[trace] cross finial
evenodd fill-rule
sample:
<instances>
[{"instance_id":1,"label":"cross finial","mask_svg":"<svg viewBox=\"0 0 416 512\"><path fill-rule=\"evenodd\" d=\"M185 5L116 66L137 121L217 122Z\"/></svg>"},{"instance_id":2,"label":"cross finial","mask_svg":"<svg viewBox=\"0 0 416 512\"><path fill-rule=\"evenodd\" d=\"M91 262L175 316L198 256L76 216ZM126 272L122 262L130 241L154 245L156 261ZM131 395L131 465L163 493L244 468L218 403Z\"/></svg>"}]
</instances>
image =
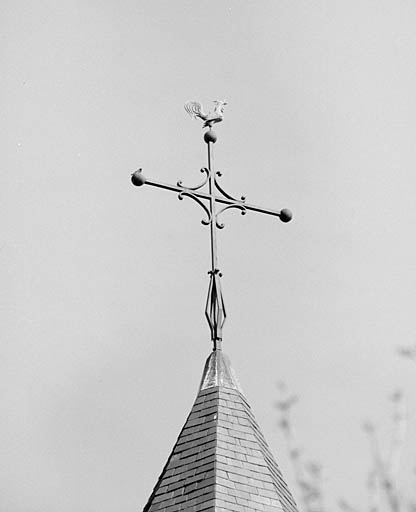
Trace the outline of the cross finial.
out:
<instances>
[{"instance_id":1,"label":"cross finial","mask_svg":"<svg viewBox=\"0 0 416 512\"><path fill-rule=\"evenodd\" d=\"M225 225L219 222L219 217L226 209L239 209L244 216L248 210L279 217L281 221L285 223L291 221L292 213L287 209L278 211L247 204L244 196L238 199L225 192L218 180L222 175L219 171L215 172L213 164L213 145L218 139L211 126L223 120L223 108L228 103L224 100L216 100L214 113L205 114L200 103L192 101L185 103L185 109L193 118L198 117L204 121L203 127L209 128L204 134L204 140L207 145L208 155L207 167L203 167L200 172L204 174L204 179L199 185L192 187L187 187L183 185L182 181L178 181L176 186L162 183L147 179L143 174L141 168L132 174L131 181L136 186L148 185L176 192L180 200L187 196L200 205L207 216L200 222L210 227L211 268L208 273L210 277L205 313L210 328L213 350L221 350L222 330L226 317L226 313L221 286L221 273L218 267L217 245L216 240L217 229L223 229ZM217 212L217 204L223 206ZM209 188L207 192L201 191L205 187Z\"/></svg>"}]
</instances>

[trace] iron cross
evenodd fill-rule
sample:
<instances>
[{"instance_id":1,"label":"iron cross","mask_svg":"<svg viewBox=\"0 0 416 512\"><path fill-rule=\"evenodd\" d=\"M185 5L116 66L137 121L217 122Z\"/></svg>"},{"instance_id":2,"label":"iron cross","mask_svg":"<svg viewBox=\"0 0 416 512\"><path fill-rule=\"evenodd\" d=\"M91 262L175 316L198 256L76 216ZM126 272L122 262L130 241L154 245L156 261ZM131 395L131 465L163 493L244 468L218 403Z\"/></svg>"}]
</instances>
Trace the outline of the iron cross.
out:
<instances>
[{"instance_id":1,"label":"iron cross","mask_svg":"<svg viewBox=\"0 0 416 512\"><path fill-rule=\"evenodd\" d=\"M215 108L213 113L205 114L200 103L194 102L185 103L185 109L193 118L198 117L204 121L204 127L208 128L204 135L204 140L207 145L208 155L207 167L203 167L200 172L205 175L203 180L199 185L192 187L187 187L183 185L182 181L178 181L176 185L167 184L148 179L143 174L141 168L132 174L131 180L134 186L148 185L178 193L178 197L181 201L185 197L191 198L202 207L207 217L200 222L210 227L211 269L208 273L210 278L205 310L205 315L209 325L214 350L221 349L222 335L222 330L226 317L226 313L220 279L222 275L218 267L217 247L216 238L217 229L224 229L224 224L219 222L219 217L226 209L239 209L244 216L248 210L279 217L281 221L287 223L292 219L292 213L287 208L278 211L257 206L246 203L246 198L237 199L225 192L218 182L218 178L222 175L219 171L215 172L213 166L213 144L217 141L217 137L212 129L212 125L221 121L223 117L223 107L227 104L224 100L215 102ZM207 184L208 192L201 191ZM222 206L217 212L217 204ZM221 195L216 195L217 190Z\"/></svg>"}]
</instances>

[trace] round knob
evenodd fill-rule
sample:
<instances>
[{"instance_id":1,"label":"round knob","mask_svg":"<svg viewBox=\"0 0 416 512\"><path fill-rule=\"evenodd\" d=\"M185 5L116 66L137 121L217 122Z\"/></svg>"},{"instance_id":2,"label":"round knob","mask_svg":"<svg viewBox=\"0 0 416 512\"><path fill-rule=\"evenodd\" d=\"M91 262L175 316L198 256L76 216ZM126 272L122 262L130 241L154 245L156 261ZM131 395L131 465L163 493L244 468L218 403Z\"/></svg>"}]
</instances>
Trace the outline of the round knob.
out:
<instances>
[{"instance_id":1,"label":"round knob","mask_svg":"<svg viewBox=\"0 0 416 512\"><path fill-rule=\"evenodd\" d=\"M142 169L140 169L132 173L131 180L134 186L141 186L145 184L146 180L143 174L142 173Z\"/></svg>"},{"instance_id":2,"label":"round knob","mask_svg":"<svg viewBox=\"0 0 416 512\"><path fill-rule=\"evenodd\" d=\"M289 222L292 218L292 212L288 209L282 209L280 212L280 220L285 223Z\"/></svg>"},{"instance_id":3,"label":"round knob","mask_svg":"<svg viewBox=\"0 0 416 512\"><path fill-rule=\"evenodd\" d=\"M207 144L210 142L215 143L217 140L217 136L214 131L213 132L210 128L204 135L204 140Z\"/></svg>"}]
</instances>

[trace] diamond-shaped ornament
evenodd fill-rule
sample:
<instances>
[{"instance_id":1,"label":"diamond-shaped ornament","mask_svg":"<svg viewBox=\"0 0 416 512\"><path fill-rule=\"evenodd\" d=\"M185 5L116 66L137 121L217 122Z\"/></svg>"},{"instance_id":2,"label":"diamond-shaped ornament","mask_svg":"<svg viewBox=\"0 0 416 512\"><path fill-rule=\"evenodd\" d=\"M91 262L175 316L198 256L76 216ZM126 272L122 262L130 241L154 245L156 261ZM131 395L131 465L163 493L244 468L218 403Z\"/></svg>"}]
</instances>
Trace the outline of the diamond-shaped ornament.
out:
<instances>
[{"instance_id":1,"label":"diamond-shaped ornament","mask_svg":"<svg viewBox=\"0 0 416 512\"><path fill-rule=\"evenodd\" d=\"M215 271L210 271L210 280L205 312L206 317L211 331L211 336L215 348L217 345L217 341L222 340L222 330L226 317L225 305L223 298L220 280L220 274L217 268Z\"/></svg>"}]
</instances>

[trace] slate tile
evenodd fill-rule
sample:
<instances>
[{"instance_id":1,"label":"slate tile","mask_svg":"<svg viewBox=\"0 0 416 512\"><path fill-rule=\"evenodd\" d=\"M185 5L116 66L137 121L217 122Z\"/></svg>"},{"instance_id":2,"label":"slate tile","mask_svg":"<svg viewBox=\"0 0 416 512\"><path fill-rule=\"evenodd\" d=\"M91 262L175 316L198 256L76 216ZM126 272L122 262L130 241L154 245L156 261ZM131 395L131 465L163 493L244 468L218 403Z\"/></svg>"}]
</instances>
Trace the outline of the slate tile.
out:
<instances>
[{"instance_id":1,"label":"slate tile","mask_svg":"<svg viewBox=\"0 0 416 512\"><path fill-rule=\"evenodd\" d=\"M232 481L227 478L223 478L219 476L217 476L217 480L216 478L217 483L229 489L234 489L236 485L236 483Z\"/></svg>"},{"instance_id":2,"label":"slate tile","mask_svg":"<svg viewBox=\"0 0 416 512\"><path fill-rule=\"evenodd\" d=\"M152 501L152 503L156 503L155 504L160 502L169 500L171 497L173 493L169 493L165 492L159 495L155 495Z\"/></svg>"},{"instance_id":3,"label":"slate tile","mask_svg":"<svg viewBox=\"0 0 416 512\"><path fill-rule=\"evenodd\" d=\"M247 477L239 475L235 473L229 473L229 480L240 483L245 484L249 484L250 480Z\"/></svg>"},{"instance_id":4,"label":"slate tile","mask_svg":"<svg viewBox=\"0 0 416 512\"><path fill-rule=\"evenodd\" d=\"M261 503L267 505L272 505L271 499L267 497L262 496L255 494L257 495L251 495L251 499L256 502L259 503Z\"/></svg>"},{"instance_id":5,"label":"slate tile","mask_svg":"<svg viewBox=\"0 0 416 512\"><path fill-rule=\"evenodd\" d=\"M256 441L254 435L247 434L251 437L248 439L247 440L247 435L242 439L240 439L240 444L245 447L252 449L256 449L257 445L258 446Z\"/></svg>"},{"instance_id":6,"label":"slate tile","mask_svg":"<svg viewBox=\"0 0 416 512\"><path fill-rule=\"evenodd\" d=\"M257 492L257 488L253 486L239 482L240 483L236 484L236 489L244 491L250 494L252 494Z\"/></svg>"},{"instance_id":7,"label":"slate tile","mask_svg":"<svg viewBox=\"0 0 416 512\"><path fill-rule=\"evenodd\" d=\"M242 468L244 465L245 464L241 461L240 460L228 457L226 459L226 463L228 464L229 468L229 473L232 472L234 467L238 467Z\"/></svg>"},{"instance_id":8,"label":"slate tile","mask_svg":"<svg viewBox=\"0 0 416 512\"><path fill-rule=\"evenodd\" d=\"M228 511L235 512L244 512L244 508L236 503L233 503L219 499L217 497L216 502L219 506L226 508Z\"/></svg>"},{"instance_id":9,"label":"slate tile","mask_svg":"<svg viewBox=\"0 0 416 512\"><path fill-rule=\"evenodd\" d=\"M248 500L250 499L250 493L245 491L241 489L230 489L229 492L230 495L243 499Z\"/></svg>"},{"instance_id":10,"label":"slate tile","mask_svg":"<svg viewBox=\"0 0 416 512\"><path fill-rule=\"evenodd\" d=\"M168 507L164 508L164 512L176 512L180 510L180 506L179 504L175 504Z\"/></svg>"},{"instance_id":11,"label":"slate tile","mask_svg":"<svg viewBox=\"0 0 416 512\"><path fill-rule=\"evenodd\" d=\"M196 512L200 512L210 510L211 508L214 509L215 505L215 499L213 498L206 500L201 503L196 504L194 507L194 511Z\"/></svg>"},{"instance_id":12,"label":"slate tile","mask_svg":"<svg viewBox=\"0 0 416 512\"><path fill-rule=\"evenodd\" d=\"M277 506L270 506L264 505L264 511L267 512L285 512L285 510L281 505ZM292 509L288 509L286 510L290 510Z\"/></svg>"}]
</instances>

